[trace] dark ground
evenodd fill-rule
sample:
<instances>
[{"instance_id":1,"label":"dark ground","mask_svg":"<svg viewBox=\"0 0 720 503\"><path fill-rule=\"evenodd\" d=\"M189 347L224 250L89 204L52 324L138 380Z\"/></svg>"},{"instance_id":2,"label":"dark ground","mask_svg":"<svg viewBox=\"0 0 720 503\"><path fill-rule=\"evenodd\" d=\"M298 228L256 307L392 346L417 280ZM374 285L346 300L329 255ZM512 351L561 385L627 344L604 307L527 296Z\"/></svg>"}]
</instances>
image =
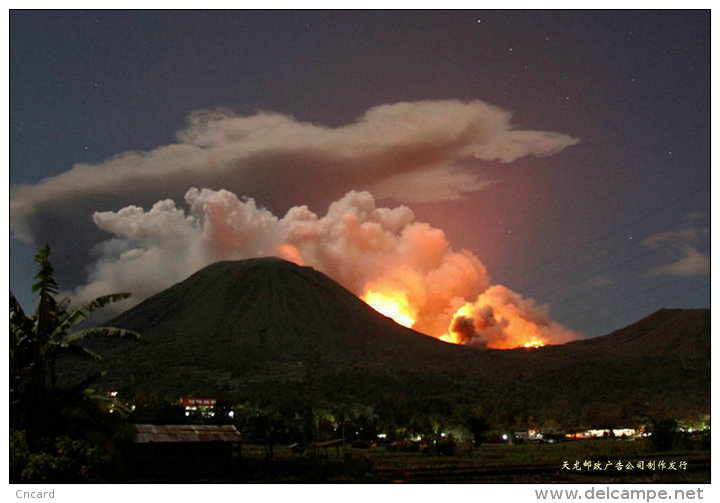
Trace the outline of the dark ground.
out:
<instances>
[{"instance_id":1,"label":"dark ground","mask_svg":"<svg viewBox=\"0 0 720 503\"><path fill-rule=\"evenodd\" d=\"M276 445L274 458L268 460L264 446L248 444L243 447L242 456L234 462L233 474L219 479L213 476L195 479L171 477L161 478L139 474L128 482L141 483L366 483L632 483L710 483L710 450L700 444L660 453L652 452L646 440L584 440L547 444L489 444L474 448L460 446L454 455L444 456L413 452L392 452L382 447L331 449L315 457L293 453L286 447ZM586 461L600 464L603 469L599 470L583 466ZM647 467L648 461L656 461L655 470ZM647 466L643 470L636 467L640 460ZM617 469L618 460L624 465L622 470ZM635 467L630 471L626 467L629 462ZM566 460L570 469L562 468ZM665 462L665 469L660 468L660 462ZM580 469L573 469L578 460Z\"/></svg>"}]
</instances>

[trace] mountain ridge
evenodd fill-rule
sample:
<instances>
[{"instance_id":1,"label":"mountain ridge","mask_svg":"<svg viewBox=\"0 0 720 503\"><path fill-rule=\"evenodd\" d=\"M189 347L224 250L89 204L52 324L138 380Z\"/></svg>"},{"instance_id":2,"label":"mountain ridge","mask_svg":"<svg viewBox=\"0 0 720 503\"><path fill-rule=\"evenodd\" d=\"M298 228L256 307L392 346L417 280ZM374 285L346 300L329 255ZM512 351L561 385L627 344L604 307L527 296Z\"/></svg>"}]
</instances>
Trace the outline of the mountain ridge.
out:
<instances>
[{"instance_id":1,"label":"mountain ridge","mask_svg":"<svg viewBox=\"0 0 720 503\"><path fill-rule=\"evenodd\" d=\"M106 357L103 363L68 367L68 376L106 368L108 372L102 386L122 389L124 393L153 392L175 397L190 394L231 396L233 400L283 403L312 395L318 400L331 403L353 400L384 407L412 410L466 404L480 404L492 415L508 422L517 414L580 418L608 404L619 407L617 416L665 412L677 414L709 409L710 357L710 310L660 310L634 324L601 337L536 349L494 350L451 345L394 323L319 271L272 257L214 263L120 315L107 324L139 331L149 344L101 343L95 348Z\"/></svg>"}]
</instances>

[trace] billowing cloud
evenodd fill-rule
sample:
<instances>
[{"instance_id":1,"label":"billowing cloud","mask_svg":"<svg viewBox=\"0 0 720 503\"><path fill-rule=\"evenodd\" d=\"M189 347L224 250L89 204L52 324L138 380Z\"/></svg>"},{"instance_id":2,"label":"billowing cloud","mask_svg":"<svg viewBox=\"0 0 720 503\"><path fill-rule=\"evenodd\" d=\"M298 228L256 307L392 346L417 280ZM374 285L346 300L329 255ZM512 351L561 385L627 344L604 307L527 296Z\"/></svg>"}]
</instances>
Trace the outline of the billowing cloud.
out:
<instances>
[{"instance_id":1,"label":"billowing cloud","mask_svg":"<svg viewBox=\"0 0 720 503\"><path fill-rule=\"evenodd\" d=\"M136 303L215 261L273 255L314 267L328 275L359 296L372 292L396 299L410 316L415 329L439 337L446 334L456 312L462 305L473 305L466 315L474 320L473 333L457 342L503 347L516 341L516 334L534 334L549 341L564 337L569 331L548 319L547 309L501 286L490 286L489 274L478 258L467 250L453 251L443 231L417 220L411 209L403 205L392 208L379 207L369 192L352 191L330 205L325 216L318 216L306 206L294 206L280 219L257 205L252 198L240 199L230 191L192 188L185 193L186 211L170 200L159 201L146 211L136 206L129 206L118 211L96 212L92 217L97 227L115 236L95 248L97 258L90 269L89 281L73 293L80 301L111 291L129 291L133 293L132 302Z\"/></svg>"},{"instance_id":2,"label":"billowing cloud","mask_svg":"<svg viewBox=\"0 0 720 503\"><path fill-rule=\"evenodd\" d=\"M132 292L135 303L214 261L275 254L316 267L361 296L370 288L394 293L413 310L414 328L432 334L446 334L455 310L490 286L485 268L470 251L452 251L442 231L416 220L408 207L378 208L368 190L382 198L408 203L456 200L491 185L490 169L526 156L550 156L579 141L562 133L518 129L511 123L512 113L481 101L435 100L375 106L350 124L331 127L299 121L284 114L263 112L243 117L225 110L201 111L189 115L187 127L176 134L176 142L147 151L122 153L97 164L77 164L68 171L35 184L11 187L11 228L15 238L51 246L60 283L76 290L77 297L85 298L117 290ZM309 209L329 207L322 218ZM256 207L255 199L274 211ZM175 204L184 198L187 208ZM237 198L236 193L254 198Z\"/></svg>"},{"instance_id":3,"label":"billowing cloud","mask_svg":"<svg viewBox=\"0 0 720 503\"><path fill-rule=\"evenodd\" d=\"M578 338L579 334L550 319L548 306L539 304L533 298L526 298L502 285L493 285L472 301L461 306L455 314L450 325L450 332L444 339L454 342L490 348L515 347L535 344L561 344Z\"/></svg>"},{"instance_id":4,"label":"billowing cloud","mask_svg":"<svg viewBox=\"0 0 720 503\"><path fill-rule=\"evenodd\" d=\"M559 133L516 129L511 123L511 113L481 101L438 100L400 103L371 108L353 123L336 127L329 127L299 121L283 114L262 112L249 116L239 116L227 111L202 111L191 114L186 128L176 134L176 142L147 152L125 152L98 164L77 164L68 171L33 185L14 186L11 190L11 227L15 236L28 241L43 242L61 239L62 230L87 231L90 216L95 210L116 210L129 204L149 205L162 198L180 199L188 186L224 188L238 194L252 195L271 207L307 203L324 205L352 189L371 190L379 196L407 202L451 200L481 189L490 182L468 160L511 162L521 157L550 155L576 143L578 139ZM325 194L328 200L308 201L307 186L316 194Z\"/></svg>"},{"instance_id":5,"label":"billowing cloud","mask_svg":"<svg viewBox=\"0 0 720 503\"><path fill-rule=\"evenodd\" d=\"M253 199L240 199L228 190L191 189L186 192L187 213L169 200L159 201L147 211L132 205L115 212L95 212L93 219L97 227L115 236L96 248L98 257L90 269L89 282L76 290L76 296L84 300L107 291L131 291L135 303L188 276L200 268L216 261L275 255L320 269L360 296L369 287L398 289L405 293L418 311L418 325L427 329L442 330L442 325L435 327L432 322L437 316L451 314L457 304L487 288L489 281L485 268L471 252L452 250L442 231L416 220L413 212L406 206L387 208L377 207L373 196L367 192L352 191L331 204L325 216L320 217L304 206L292 207L283 218L278 218L265 209L257 207Z\"/></svg>"},{"instance_id":6,"label":"billowing cloud","mask_svg":"<svg viewBox=\"0 0 720 503\"><path fill-rule=\"evenodd\" d=\"M710 258L707 253L701 251L697 248L707 242L709 237L709 229L692 227L683 229L663 232L655 234L643 240L643 244L666 255L673 256L675 260L652 269L650 274L665 276L701 276L710 274Z\"/></svg>"}]
</instances>

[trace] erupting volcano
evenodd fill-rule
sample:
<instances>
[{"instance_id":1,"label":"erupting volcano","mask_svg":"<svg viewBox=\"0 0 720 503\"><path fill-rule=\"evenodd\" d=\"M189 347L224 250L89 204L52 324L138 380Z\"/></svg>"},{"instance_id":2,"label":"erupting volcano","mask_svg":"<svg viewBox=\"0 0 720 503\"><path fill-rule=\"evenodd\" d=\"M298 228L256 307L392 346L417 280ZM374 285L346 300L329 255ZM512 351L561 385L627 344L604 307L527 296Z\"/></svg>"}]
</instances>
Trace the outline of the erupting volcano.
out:
<instances>
[{"instance_id":1,"label":"erupting volcano","mask_svg":"<svg viewBox=\"0 0 720 503\"><path fill-rule=\"evenodd\" d=\"M273 255L323 272L381 313L404 326L447 342L498 349L561 343L578 338L574 332L551 320L548 308L501 285L493 284L481 260L468 250L453 250L443 230L417 220L408 206L378 207L370 192L351 191L330 205L325 216L318 216L306 206L291 207L282 219L256 204L252 198L239 198L230 191L190 188L184 197L190 209L187 213L170 200L159 201L148 211L132 205L115 212L96 212L92 217L97 227L116 236L100 249L104 254L90 269L90 282L76 291L77 300L95 297L98 291L132 291L132 301L140 301L156 293L159 287L178 281L205 265L221 260L232 260Z\"/></svg>"},{"instance_id":2,"label":"erupting volcano","mask_svg":"<svg viewBox=\"0 0 720 503\"><path fill-rule=\"evenodd\" d=\"M417 404L426 404L431 396L488 401L500 390L518 390L510 394L523 408L536 399L535 409L574 393L583 398L608 392L602 403L622 397L661 396L668 388L668 372L653 372L657 367L672 371L670 382L680 391L709 389L710 320L708 311L663 311L614 335L549 347L534 354L532 347L543 343L515 319L507 319L500 309L467 304L454 319L452 333L462 344L448 344L391 321L320 271L275 258L216 262L132 308L107 324L140 332L148 344L96 341L104 362L67 362L68 383L107 368L106 386L122 385L135 390L163 390L168 393L235 392L262 400L279 396L298 397L312 389L313 393L394 402L393 397L417 396ZM506 345L531 347L506 351L472 349L468 344L477 346L483 332L488 334L500 328L523 339L507 338ZM588 376L577 385L568 383L568 376ZM486 295L502 293L492 289Z\"/></svg>"}]
</instances>

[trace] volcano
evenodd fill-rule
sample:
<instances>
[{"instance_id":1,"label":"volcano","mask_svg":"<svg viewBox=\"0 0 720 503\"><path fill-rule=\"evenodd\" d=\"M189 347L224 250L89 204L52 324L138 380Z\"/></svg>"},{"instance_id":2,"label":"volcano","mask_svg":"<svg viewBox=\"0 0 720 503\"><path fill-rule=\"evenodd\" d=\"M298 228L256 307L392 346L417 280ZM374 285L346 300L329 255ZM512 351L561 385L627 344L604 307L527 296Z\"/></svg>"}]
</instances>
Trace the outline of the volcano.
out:
<instances>
[{"instance_id":1,"label":"volcano","mask_svg":"<svg viewBox=\"0 0 720 503\"><path fill-rule=\"evenodd\" d=\"M139 331L147 344L99 342L94 348L105 357L101 363L64 362L62 376L75 379L97 370L108 371L100 385L123 393L150 392L172 397L185 395L218 396L279 405L296 397L312 395L317 401L370 403L376 407L400 407L410 410L447 409L455 404L480 405L496 419L509 422L518 415L582 417L588 407L622 406L621 416L661 410L675 415L709 410L710 365L709 348L710 335L709 310L662 310L629 327L604 337L536 349L495 350L479 349L446 343L399 325L379 313L331 279L316 270L275 258L261 258L215 263L150 298L106 324Z\"/></svg>"},{"instance_id":2,"label":"volcano","mask_svg":"<svg viewBox=\"0 0 720 503\"><path fill-rule=\"evenodd\" d=\"M182 394L207 392L248 387L250 383L265 385L271 382L293 382L312 372L335 374L350 370L354 373L376 374L415 373L421 369L431 372L461 367L474 358L476 352L469 348L452 345L396 324L393 320L380 314L336 282L314 269L272 257L214 263L183 281L151 297L106 324L138 331L148 344L100 343L95 347L104 357L101 367L109 371L108 382L115 386Z\"/></svg>"}]
</instances>

